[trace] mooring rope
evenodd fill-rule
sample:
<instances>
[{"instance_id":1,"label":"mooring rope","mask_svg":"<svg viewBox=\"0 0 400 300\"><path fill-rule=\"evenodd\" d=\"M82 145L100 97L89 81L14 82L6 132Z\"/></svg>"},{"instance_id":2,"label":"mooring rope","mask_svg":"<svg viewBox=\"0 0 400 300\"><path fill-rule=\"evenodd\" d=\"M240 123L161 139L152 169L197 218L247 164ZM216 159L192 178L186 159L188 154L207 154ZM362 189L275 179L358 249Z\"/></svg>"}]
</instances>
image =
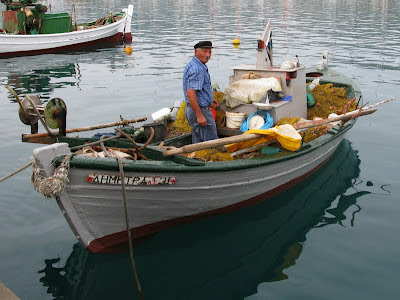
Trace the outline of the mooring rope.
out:
<instances>
[{"instance_id":1,"label":"mooring rope","mask_svg":"<svg viewBox=\"0 0 400 300\"><path fill-rule=\"evenodd\" d=\"M121 182L123 198L126 227L128 237L129 253L131 266L135 279L138 291L141 299L143 300L144 298L143 292L140 284L136 269L133 252L133 246L131 234L130 229L129 215L128 214L127 199L125 185L125 179L123 167L121 158L117 157L121 178Z\"/></svg>"},{"instance_id":2,"label":"mooring rope","mask_svg":"<svg viewBox=\"0 0 400 300\"><path fill-rule=\"evenodd\" d=\"M70 164L70 160L74 153L70 153L66 155L51 177L45 177L41 174L41 170L37 164L34 158L32 158L30 163L14 172L0 179L0 182L10 177L32 165L33 169L31 176L31 181L35 189L47 198L54 198L60 195L64 191L68 178ZM121 158L117 157L121 179L124 208L126 228L128 236L129 254L131 267L134 274L135 280L140 297L140 299L144 300L144 296L137 273L133 253L133 246L130 228L130 224L128 212L127 200L125 184L125 177ZM102 139L96 143L101 143L102 147L104 147L103 141L107 139Z\"/></svg>"},{"instance_id":3,"label":"mooring rope","mask_svg":"<svg viewBox=\"0 0 400 300\"><path fill-rule=\"evenodd\" d=\"M70 148L71 151L77 150L88 146L95 145L96 145L105 141L118 138L122 136L121 135L117 135L115 136L104 138L101 140L90 143L77 146L73 147ZM26 165L21 167L15 171L1 178L0 177L0 182L1 182L11 177L24 170L30 166L32 165L32 161Z\"/></svg>"},{"instance_id":4,"label":"mooring rope","mask_svg":"<svg viewBox=\"0 0 400 300\"><path fill-rule=\"evenodd\" d=\"M13 172L8 175L4 176L5 177L0 178L0 182L1 182L11 177L24 170L33 164L32 163L31 161L30 163L22 167L21 167L17 170Z\"/></svg>"}]
</instances>

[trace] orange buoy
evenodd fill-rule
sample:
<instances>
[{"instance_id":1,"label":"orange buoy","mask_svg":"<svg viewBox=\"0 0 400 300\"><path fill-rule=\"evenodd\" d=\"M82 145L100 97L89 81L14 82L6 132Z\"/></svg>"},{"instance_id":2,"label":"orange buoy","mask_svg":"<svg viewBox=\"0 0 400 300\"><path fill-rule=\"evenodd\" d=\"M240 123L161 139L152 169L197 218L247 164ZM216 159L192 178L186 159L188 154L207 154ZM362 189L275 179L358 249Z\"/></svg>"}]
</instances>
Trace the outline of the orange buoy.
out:
<instances>
[{"instance_id":1,"label":"orange buoy","mask_svg":"<svg viewBox=\"0 0 400 300\"><path fill-rule=\"evenodd\" d=\"M131 54L133 50L132 49L132 48L128 46L126 47L125 48L125 53L129 55Z\"/></svg>"},{"instance_id":2,"label":"orange buoy","mask_svg":"<svg viewBox=\"0 0 400 300\"><path fill-rule=\"evenodd\" d=\"M215 121L217 120L217 113L215 109L214 108L210 108L211 111Z\"/></svg>"}]
</instances>

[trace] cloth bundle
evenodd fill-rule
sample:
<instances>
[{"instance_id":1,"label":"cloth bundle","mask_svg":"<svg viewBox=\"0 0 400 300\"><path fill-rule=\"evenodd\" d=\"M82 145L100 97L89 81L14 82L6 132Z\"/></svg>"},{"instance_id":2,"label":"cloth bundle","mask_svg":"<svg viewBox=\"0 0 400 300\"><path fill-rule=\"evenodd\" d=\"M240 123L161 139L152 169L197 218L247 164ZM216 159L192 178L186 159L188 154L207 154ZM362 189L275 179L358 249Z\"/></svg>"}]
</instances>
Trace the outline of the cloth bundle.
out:
<instances>
[{"instance_id":1,"label":"cloth bundle","mask_svg":"<svg viewBox=\"0 0 400 300\"><path fill-rule=\"evenodd\" d=\"M236 81L227 87L224 92L224 99L228 108L234 108L240 105L245 104L249 104L257 102L263 102L265 99L268 91L271 89L275 92L281 92L282 88L279 79L275 77L267 77L269 78L247 79L243 79Z\"/></svg>"}]
</instances>

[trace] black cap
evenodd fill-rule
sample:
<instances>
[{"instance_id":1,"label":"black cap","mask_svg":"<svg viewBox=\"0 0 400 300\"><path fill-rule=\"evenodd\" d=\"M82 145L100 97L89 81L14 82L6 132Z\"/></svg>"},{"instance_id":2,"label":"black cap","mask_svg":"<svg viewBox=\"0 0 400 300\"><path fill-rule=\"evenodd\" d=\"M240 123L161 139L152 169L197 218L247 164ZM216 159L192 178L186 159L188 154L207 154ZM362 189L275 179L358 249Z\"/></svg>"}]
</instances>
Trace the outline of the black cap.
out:
<instances>
[{"instance_id":1,"label":"black cap","mask_svg":"<svg viewBox=\"0 0 400 300\"><path fill-rule=\"evenodd\" d=\"M194 49L201 48L213 48L212 46L212 42L210 41L201 41L197 43L194 47Z\"/></svg>"}]
</instances>

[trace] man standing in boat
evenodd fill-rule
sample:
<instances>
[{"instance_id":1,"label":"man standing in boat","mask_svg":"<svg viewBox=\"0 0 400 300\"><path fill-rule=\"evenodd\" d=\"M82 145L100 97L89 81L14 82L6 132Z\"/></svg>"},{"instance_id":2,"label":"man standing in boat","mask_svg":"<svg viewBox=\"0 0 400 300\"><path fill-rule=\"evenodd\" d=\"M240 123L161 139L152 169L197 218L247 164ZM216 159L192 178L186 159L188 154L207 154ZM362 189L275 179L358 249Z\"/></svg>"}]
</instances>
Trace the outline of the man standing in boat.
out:
<instances>
[{"instance_id":1,"label":"man standing in boat","mask_svg":"<svg viewBox=\"0 0 400 300\"><path fill-rule=\"evenodd\" d=\"M187 105L185 114L190 126L192 127L192 144L215 139L218 139L216 124L210 108L214 101L213 92L209 73L206 64L211 57L212 41L201 41L194 46L195 52L193 57L186 66L183 76L183 91Z\"/></svg>"}]
</instances>

